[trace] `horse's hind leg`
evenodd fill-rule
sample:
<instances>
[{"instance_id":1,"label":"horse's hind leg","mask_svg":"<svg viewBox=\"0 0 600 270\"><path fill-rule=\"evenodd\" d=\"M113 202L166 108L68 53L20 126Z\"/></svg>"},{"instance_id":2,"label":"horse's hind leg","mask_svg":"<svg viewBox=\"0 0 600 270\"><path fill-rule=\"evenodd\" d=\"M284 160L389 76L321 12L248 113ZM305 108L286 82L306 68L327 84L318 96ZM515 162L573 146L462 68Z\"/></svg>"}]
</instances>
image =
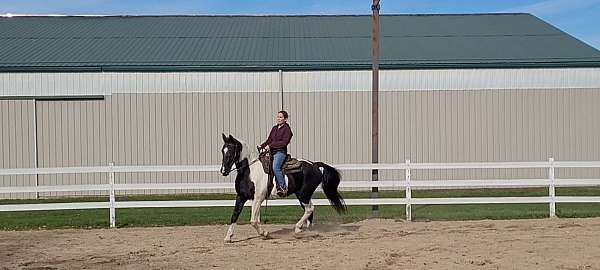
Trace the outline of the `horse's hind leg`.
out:
<instances>
[{"instance_id":1,"label":"horse's hind leg","mask_svg":"<svg viewBox=\"0 0 600 270\"><path fill-rule=\"evenodd\" d=\"M262 200L256 199L253 202L252 208L251 221L250 222L260 236L267 237L269 233L265 231L261 228L260 223L260 209L262 202Z\"/></svg>"},{"instance_id":2,"label":"horse's hind leg","mask_svg":"<svg viewBox=\"0 0 600 270\"><path fill-rule=\"evenodd\" d=\"M299 233L302 232L302 226L308 221L309 217L311 217L314 211L314 205L313 205L311 200L309 200L308 203L303 203L301 200L302 205L304 209L304 213L300 220L299 220L295 226L295 233Z\"/></svg>"},{"instance_id":3,"label":"horse's hind leg","mask_svg":"<svg viewBox=\"0 0 600 270\"><path fill-rule=\"evenodd\" d=\"M302 228L309 229L314 225L313 221L314 211L315 211L313 208L313 212L310 215L307 220L306 219L303 225ZM303 209L305 208L304 206Z\"/></svg>"},{"instance_id":4,"label":"horse's hind leg","mask_svg":"<svg viewBox=\"0 0 600 270\"><path fill-rule=\"evenodd\" d=\"M307 229L308 229L314 224L313 219L314 213L314 209L313 211L305 222L304 221L303 227ZM302 202L300 200L300 205L304 211L306 208Z\"/></svg>"}]
</instances>

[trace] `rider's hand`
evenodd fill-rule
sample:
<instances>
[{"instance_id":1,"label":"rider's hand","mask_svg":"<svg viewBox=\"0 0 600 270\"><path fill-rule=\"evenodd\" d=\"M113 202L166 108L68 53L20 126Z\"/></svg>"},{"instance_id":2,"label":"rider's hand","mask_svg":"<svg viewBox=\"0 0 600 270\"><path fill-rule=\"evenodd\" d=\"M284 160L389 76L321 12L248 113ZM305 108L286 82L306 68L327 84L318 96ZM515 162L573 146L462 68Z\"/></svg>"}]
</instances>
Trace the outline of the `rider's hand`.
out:
<instances>
[{"instance_id":1,"label":"rider's hand","mask_svg":"<svg viewBox=\"0 0 600 270\"><path fill-rule=\"evenodd\" d=\"M267 151L271 150L270 149L269 145L267 145L264 149Z\"/></svg>"}]
</instances>

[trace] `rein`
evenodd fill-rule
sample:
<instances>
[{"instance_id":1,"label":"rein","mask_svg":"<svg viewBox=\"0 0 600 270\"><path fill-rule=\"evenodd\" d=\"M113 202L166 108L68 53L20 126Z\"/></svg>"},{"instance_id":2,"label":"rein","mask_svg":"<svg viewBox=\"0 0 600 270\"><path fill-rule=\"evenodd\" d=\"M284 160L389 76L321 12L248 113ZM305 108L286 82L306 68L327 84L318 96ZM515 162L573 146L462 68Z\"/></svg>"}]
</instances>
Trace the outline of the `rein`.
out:
<instances>
[{"instance_id":1,"label":"rein","mask_svg":"<svg viewBox=\"0 0 600 270\"><path fill-rule=\"evenodd\" d=\"M257 162L260 159L258 158L255 159L251 162L246 165L240 166L238 167L236 163L236 168L232 169L230 172L238 171L239 170L250 166Z\"/></svg>"}]
</instances>

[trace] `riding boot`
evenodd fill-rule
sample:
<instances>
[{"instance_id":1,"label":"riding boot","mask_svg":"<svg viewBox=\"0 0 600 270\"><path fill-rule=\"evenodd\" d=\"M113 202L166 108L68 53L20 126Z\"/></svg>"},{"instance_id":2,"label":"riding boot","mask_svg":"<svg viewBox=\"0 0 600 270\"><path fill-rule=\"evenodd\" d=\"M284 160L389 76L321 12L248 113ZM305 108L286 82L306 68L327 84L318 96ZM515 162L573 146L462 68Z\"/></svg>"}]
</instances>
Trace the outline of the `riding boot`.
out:
<instances>
[{"instance_id":1,"label":"riding boot","mask_svg":"<svg viewBox=\"0 0 600 270\"><path fill-rule=\"evenodd\" d=\"M279 187L281 186L277 186L277 195L282 198L287 196L287 189L285 188Z\"/></svg>"}]
</instances>

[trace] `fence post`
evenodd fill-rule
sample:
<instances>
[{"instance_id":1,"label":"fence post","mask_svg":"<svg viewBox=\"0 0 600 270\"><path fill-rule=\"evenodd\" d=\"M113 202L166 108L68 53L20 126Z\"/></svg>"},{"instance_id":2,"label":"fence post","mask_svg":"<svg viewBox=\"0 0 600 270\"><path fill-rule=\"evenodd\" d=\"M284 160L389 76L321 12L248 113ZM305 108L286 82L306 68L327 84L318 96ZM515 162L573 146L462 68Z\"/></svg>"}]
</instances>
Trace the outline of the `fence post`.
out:
<instances>
[{"instance_id":1,"label":"fence post","mask_svg":"<svg viewBox=\"0 0 600 270\"><path fill-rule=\"evenodd\" d=\"M115 180L114 164L112 161L109 165L109 184L110 186L109 193L110 223L110 228L114 228L116 227L116 223L115 202L115 192L114 188Z\"/></svg>"},{"instance_id":2,"label":"fence post","mask_svg":"<svg viewBox=\"0 0 600 270\"><path fill-rule=\"evenodd\" d=\"M411 175L410 164L410 160L406 160L405 178L406 182L405 192L406 198L406 218L407 222L412 220L411 201L412 194L411 193Z\"/></svg>"},{"instance_id":3,"label":"fence post","mask_svg":"<svg viewBox=\"0 0 600 270\"><path fill-rule=\"evenodd\" d=\"M550 218L556 217L556 215L555 210L556 212L555 203L555 177L554 164L554 160L551 156L548 161L550 166L548 171L550 183L549 188L550 203L549 208L549 217L552 217Z\"/></svg>"}]
</instances>

